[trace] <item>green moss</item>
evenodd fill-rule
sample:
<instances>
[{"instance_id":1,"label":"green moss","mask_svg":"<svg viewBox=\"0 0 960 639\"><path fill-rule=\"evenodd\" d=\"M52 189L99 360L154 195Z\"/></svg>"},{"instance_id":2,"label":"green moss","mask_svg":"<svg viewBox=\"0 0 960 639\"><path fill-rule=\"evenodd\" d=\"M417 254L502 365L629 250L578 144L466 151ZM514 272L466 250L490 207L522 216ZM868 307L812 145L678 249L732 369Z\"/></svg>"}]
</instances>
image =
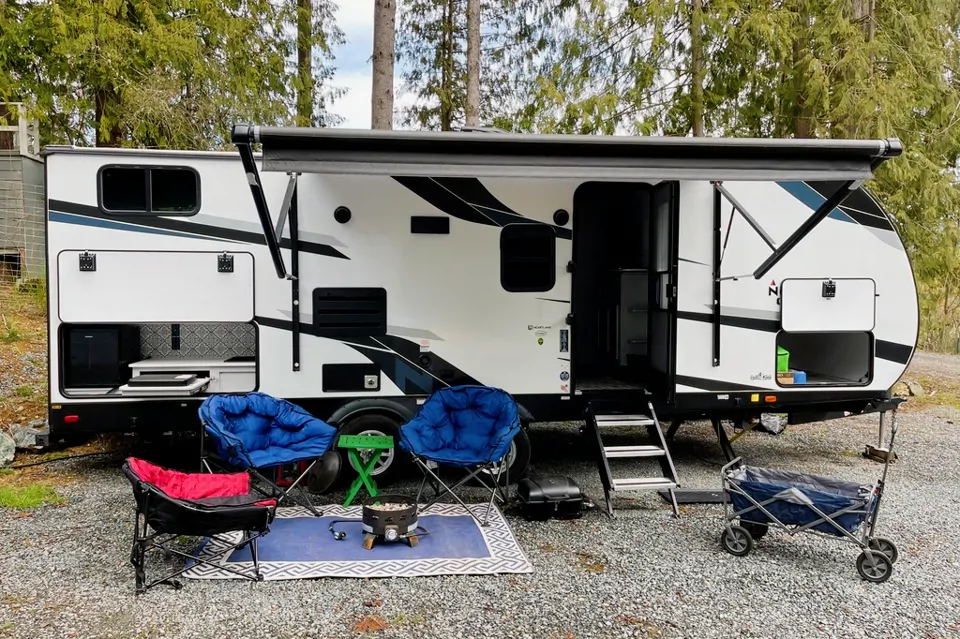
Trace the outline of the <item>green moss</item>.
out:
<instances>
[{"instance_id":1,"label":"green moss","mask_svg":"<svg viewBox=\"0 0 960 639\"><path fill-rule=\"evenodd\" d=\"M64 499L50 487L37 484L17 487L0 487L0 508L25 509L35 508L44 505L51 505L64 503Z\"/></svg>"}]
</instances>

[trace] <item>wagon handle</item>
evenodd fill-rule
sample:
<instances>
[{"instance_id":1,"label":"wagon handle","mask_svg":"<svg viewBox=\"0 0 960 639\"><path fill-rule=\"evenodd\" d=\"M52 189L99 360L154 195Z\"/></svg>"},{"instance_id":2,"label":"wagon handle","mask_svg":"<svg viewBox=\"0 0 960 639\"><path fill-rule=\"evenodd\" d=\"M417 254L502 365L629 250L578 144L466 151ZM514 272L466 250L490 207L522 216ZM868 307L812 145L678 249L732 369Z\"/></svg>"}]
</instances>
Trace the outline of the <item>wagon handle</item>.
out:
<instances>
[{"instance_id":1,"label":"wagon handle","mask_svg":"<svg viewBox=\"0 0 960 639\"><path fill-rule=\"evenodd\" d=\"M728 470L732 467L738 464L743 460L739 456L734 459L722 467L721 474L725 476Z\"/></svg>"}]
</instances>

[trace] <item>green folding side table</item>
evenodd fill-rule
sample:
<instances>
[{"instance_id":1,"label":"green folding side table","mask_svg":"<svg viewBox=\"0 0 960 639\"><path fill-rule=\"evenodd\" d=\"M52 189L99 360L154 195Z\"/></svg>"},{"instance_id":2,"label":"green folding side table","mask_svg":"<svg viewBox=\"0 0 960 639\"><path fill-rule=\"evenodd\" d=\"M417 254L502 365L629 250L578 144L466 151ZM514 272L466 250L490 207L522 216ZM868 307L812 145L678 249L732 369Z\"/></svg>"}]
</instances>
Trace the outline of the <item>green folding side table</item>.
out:
<instances>
[{"instance_id":1,"label":"green folding side table","mask_svg":"<svg viewBox=\"0 0 960 639\"><path fill-rule=\"evenodd\" d=\"M347 450L348 457L358 472L358 476L350 487L343 505L345 507L349 506L362 487L366 486L368 492L371 497L376 497L379 493L371 473L384 451L393 449L394 445L393 437L377 435L340 435L338 442L338 447ZM360 450L371 451L370 457L365 462L360 454Z\"/></svg>"}]
</instances>

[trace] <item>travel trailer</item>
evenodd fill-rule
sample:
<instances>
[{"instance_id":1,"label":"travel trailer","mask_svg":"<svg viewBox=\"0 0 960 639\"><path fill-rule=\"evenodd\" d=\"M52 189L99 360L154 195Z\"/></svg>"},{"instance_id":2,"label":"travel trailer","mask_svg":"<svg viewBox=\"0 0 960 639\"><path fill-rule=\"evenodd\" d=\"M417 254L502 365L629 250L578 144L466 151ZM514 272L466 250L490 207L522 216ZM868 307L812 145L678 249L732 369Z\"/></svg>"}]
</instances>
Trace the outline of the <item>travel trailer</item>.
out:
<instances>
[{"instance_id":1,"label":"travel trailer","mask_svg":"<svg viewBox=\"0 0 960 639\"><path fill-rule=\"evenodd\" d=\"M237 125L232 133L236 153L47 147L50 425L53 432L197 428L197 408L206 394L259 391L290 400L349 432L394 433L431 391L450 385L481 384L503 388L517 399L526 422L584 419L592 423L657 423L669 419L739 419L764 412L789 413L796 422L885 409L915 349L919 308L913 273L895 222L862 185L881 163L902 153L898 140L794 140L531 135L488 132L362 131ZM530 458L530 443L524 431L513 444L510 475L517 478ZM376 468L383 481L405 462L394 450ZM651 447L608 447L607 457L643 456Z\"/></svg>"}]
</instances>

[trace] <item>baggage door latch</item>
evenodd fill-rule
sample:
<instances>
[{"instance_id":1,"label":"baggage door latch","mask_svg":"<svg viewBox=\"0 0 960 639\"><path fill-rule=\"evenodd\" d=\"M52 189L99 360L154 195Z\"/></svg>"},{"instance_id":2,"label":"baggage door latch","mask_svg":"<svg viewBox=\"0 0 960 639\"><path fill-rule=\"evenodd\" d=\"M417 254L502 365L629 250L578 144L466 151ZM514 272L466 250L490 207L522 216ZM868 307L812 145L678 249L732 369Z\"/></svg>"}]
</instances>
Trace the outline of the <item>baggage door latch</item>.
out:
<instances>
[{"instance_id":1,"label":"baggage door latch","mask_svg":"<svg viewBox=\"0 0 960 639\"><path fill-rule=\"evenodd\" d=\"M96 254L85 251L79 255L79 271L84 272L92 272L96 271Z\"/></svg>"},{"instance_id":2,"label":"baggage door latch","mask_svg":"<svg viewBox=\"0 0 960 639\"><path fill-rule=\"evenodd\" d=\"M234 256L226 253L223 253L218 256L218 272L225 273L230 273L234 272Z\"/></svg>"}]
</instances>

